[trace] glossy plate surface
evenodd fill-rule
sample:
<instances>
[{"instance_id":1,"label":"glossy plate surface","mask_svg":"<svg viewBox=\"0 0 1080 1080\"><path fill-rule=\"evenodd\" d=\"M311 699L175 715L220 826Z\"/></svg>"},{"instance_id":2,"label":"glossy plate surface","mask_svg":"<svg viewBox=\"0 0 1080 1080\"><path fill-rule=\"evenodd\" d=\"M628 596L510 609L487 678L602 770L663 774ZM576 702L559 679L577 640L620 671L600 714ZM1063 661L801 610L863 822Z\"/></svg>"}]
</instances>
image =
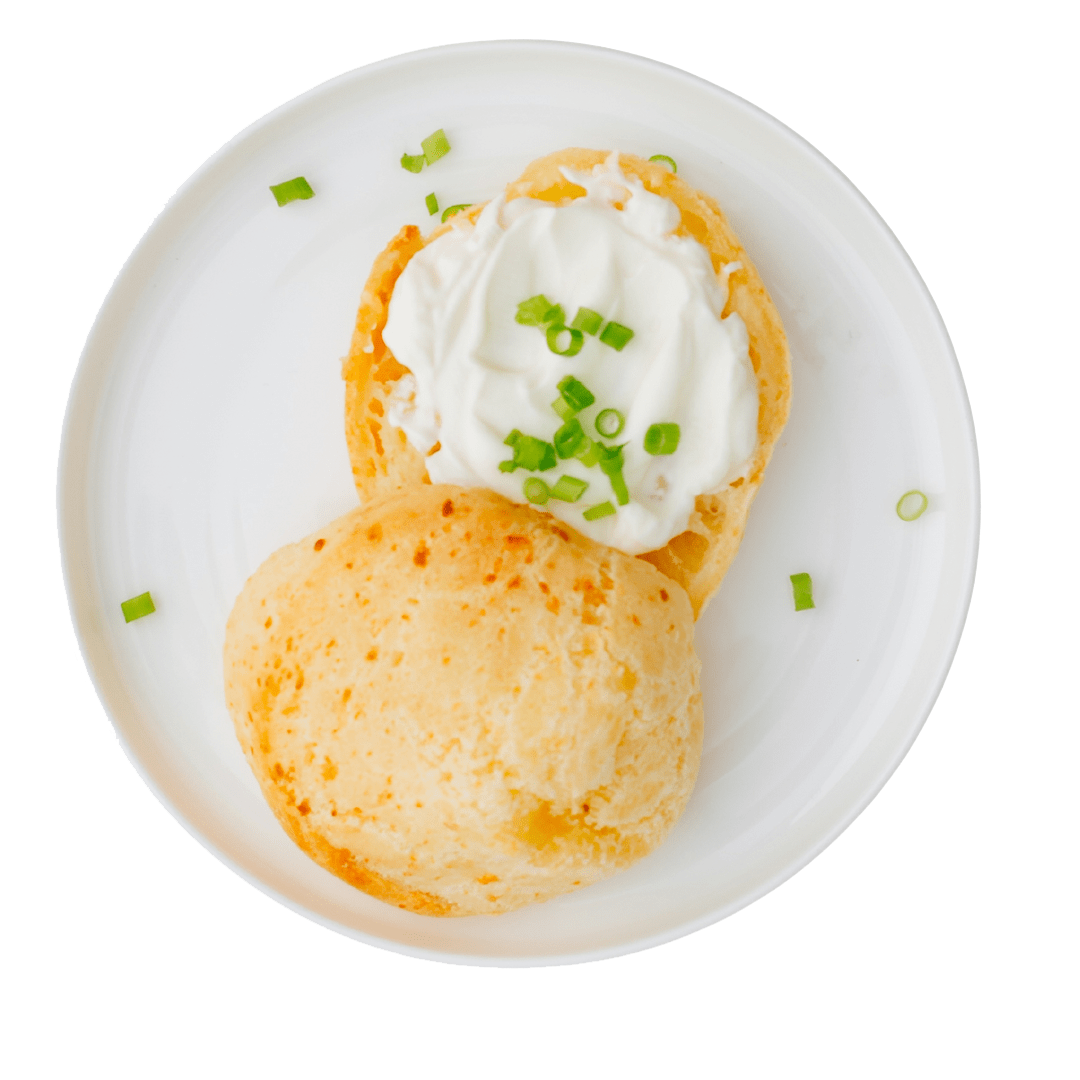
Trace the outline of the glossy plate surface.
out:
<instances>
[{"instance_id":1,"label":"glossy plate surface","mask_svg":"<svg viewBox=\"0 0 1080 1080\"><path fill-rule=\"evenodd\" d=\"M537 964L601 958L663 942L722 918L779 884L829 844L875 795L914 740L944 680L961 631L973 582L978 528L978 478L974 434L959 369L934 304L899 243L851 184L803 140L755 107L693 76L634 56L567 44L512 42L456 46L401 57L345 75L284 106L234 139L191 179L158 218L121 273L91 333L69 401L58 492L62 547L73 616L92 678L129 754L155 792L190 831L238 872L291 907L360 940L417 955L472 963ZM439 921L403 912L357 892L306 859L275 822L239 749L223 699L221 653L226 617L246 577L277 547L300 538L357 504L344 441L341 361L371 260L403 223L429 224L423 197L434 188L442 205L488 199L535 157L573 145L673 156L683 178L718 198L774 296L790 338L794 372L793 413L752 512L741 553L698 627L707 728L700 780L684 818L661 850L604 884L510 915ZM398 157L439 126L448 131L453 153L417 176L401 170ZM303 174L317 197L278 209L267 186ZM911 487L927 492L931 508L915 523L898 519L895 501ZM794 613L789 574L812 573L817 609ZM158 607L155 615L125 625L119 603L149 589Z\"/></svg>"}]
</instances>

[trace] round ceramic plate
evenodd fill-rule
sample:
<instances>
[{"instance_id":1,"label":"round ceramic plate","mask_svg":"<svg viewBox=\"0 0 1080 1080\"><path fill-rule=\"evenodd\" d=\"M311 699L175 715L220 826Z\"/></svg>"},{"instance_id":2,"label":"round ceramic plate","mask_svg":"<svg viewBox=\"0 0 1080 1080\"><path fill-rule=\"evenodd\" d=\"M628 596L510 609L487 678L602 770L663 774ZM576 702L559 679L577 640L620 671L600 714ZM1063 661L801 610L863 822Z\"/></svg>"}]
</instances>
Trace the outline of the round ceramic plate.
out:
<instances>
[{"instance_id":1,"label":"round ceramic plate","mask_svg":"<svg viewBox=\"0 0 1080 1080\"><path fill-rule=\"evenodd\" d=\"M484 964L534 964L596 959L654 945L715 922L772 889L813 858L870 802L908 749L932 706L956 649L972 588L978 530L978 458L961 374L935 306L901 246L853 186L809 145L763 112L713 85L639 57L568 44L512 42L456 46L400 57L345 75L284 106L231 141L186 184L156 221L121 273L93 328L72 390L62 450L58 498L64 563L73 617L91 676L130 756L156 794L194 835L241 875L296 910L357 939L420 956ZM376 901L316 866L287 838L267 807L237 743L223 698L222 649L226 617L245 580L268 555L357 505L344 438L341 363L371 260L404 223L430 224L423 197L434 188L441 205L489 199L536 157L570 145L671 155L686 181L718 198L772 293L790 338L794 387L792 414L749 519L741 552L696 629L707 720L698 787L683 818L660 850L603 884L510 915L428 919ZM454 150L417 176L401 169L399 157L441 126ZM317 197L278 208L267 187L298 175L307 177ZM911 487L929 494L929 511L911 524L900 520L894 504ZM812 574L816 609L795 612L789 575ZM157 613L126 625L120 601L150 590Z\"/></svg>"}]
</instances>

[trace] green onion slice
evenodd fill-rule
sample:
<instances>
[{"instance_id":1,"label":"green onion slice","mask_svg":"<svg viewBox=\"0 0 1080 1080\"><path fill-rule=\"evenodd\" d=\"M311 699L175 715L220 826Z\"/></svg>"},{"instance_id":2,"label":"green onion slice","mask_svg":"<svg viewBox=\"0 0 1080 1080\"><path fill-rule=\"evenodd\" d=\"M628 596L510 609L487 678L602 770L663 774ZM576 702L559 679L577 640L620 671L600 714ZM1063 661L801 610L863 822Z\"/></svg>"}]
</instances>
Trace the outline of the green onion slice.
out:
<instances>
[{"instance_id":1,"label":"green onion slice","mask_svg":"<svg viewBox=\"0 0 1080 1080\"><path fill-rule=\"evenodd\" d=\"M548 348L557 355L569 357L575 356L581 350L584 340L584 335L580 330L559 324L553 323L547 327L546 336ZM569 335L569 340L564 339L562 335Z\"/></svg>"},{"instance_id":2,"label":"green onion slice","mask_svg":"<svg viewBox=\"0 0 1080 1080\"><path fill-rule=\"evenodd\" d=\"M793 591L795 610L800 611L815 608L812 591L812 583L811 576L807 573L797 573L790 576Z\"/></svg>"},{"instance_id":3,"label":"green onion slice","mask_svg":"<svg viewBox=\"0 0 1080 1080\"><path fill-rule=\"evenodd\" d=\"M609 479L619 505L627 505L630 500L629 493L622 474L622 470L624 463L623 446L611 447L596 443L598 455L598 463L601 470Z\"/></svg>"},{"instance_id":4,"label":"green onion slice","mask_svg":"<svg viewBox=\"0 0 1080 1080\"><path fill-rule=\"evenodd\" d=\"M547 503L552 494L551 490L543 480L537 477L529 477L524 481L523 490L526 500L535 505L543 505Z\"/></svg>"},{"instance_id":5,"label":"green onion slice","mask_svg":"<svg viewBox=\"0 0 1080 1080\"><path fill-rule=\"evenodd\" d=\"M608 408L601 411L595 418L596 429L600 435L606 438L613 438L619 435L625 426L625 417L619 410Z\"/></svg>"},{"instance_id":6,"label":"green onion slice","mask_svg":"<svg viewBox=\"0 0 1080 1080\"><path fill-rule=\"evenodd\" d=\"M551 489L550 494L551 498L569 502L576 502L590 485L588 483L572 476L563 475Z\"/></svg>"},{"instance_id":7,"label":"green onion slice","mask_svg":"<svg viewBox=\"0 0 1080 1080\"><path fill-rule=\"evenodd\" d=\"M426 160L424 155L411 155L405 152L400 159L401 167L412 173L419 173L424 166Z\"/></svg>"},{"instance_id":8,"label":"green onion slice","mask_svg":"<svg viewBox=\"0 0 1080 1080\"><path fill-rule=\"evenodd\" d=\"M599 462L599 455L598 444L586 436L583 444L576 452L574 456L586 467L593 467Z\"/></svg>"},{"instance_id":9,"label":"green onion slice","mask_svg":"<svg viewBox=\"0 0 1080 1080\"><path fill-rule=\"evenodd\" d=\"M156 608L149 591L121 603L121 609L127 624L155 612Z\"/></svg>"},{"instance_id":10,"label":"green onion slice","mask_svg":"<svg viewBox=\"0 0 1080 1080\"><path fill-rule=\"evenodd\" d=\"M283 206L293 201L310 199L314 196L314 192L307 180L301 176L276 185L271 185L270 189L274 196L279 207Z\"/></svg>"},{"instance_id":11,"label":"green onion slice","mask_svg":"<svg viewBox=\"0 0 1080 1080\"><path fill-rule=\"evenodd\" d=\"M432 165L436 161L447 154L452 149L443 130L439 129L421 141L424 157L428 165Z\"/></svg>"},{"instance_id":12,"label":"green onion slice","mask_svg":"<svg viewBox=\"0 0 1080 1080\"><path fill-rule=\"evenodd\" d=\"M515 319L520 325L542 327L556 321L561 323L563 314L560 306L551 302L543 294L539 294L519 303Z\"/></svg>"},{"instance_id":13,"label":"green onion slice","mask_svg":"<svg viewBox=\"0 0 1080 1080\"><path fill-rule=\"evenodd\" d=\"M599 335L599 340L613 348L617 351L621 351L634 336L634 332L627 327L615 322L609 322Z\"/></svg>"},{"instance_id":14,"label":"green onion slice","mask_svg":"<svg viewBox=\"0 0 1080 1080\"><path fill-rule=\"evenodd\" d=\"M513 457L510 469L503 469L504 463L500 464L501 471L511 471L519 467L532 471L546 471L555 467L557 463L555 450L552 444L532 436L525 435L516 429L504 439L504 444L513 447Z\"/></svg>"},{"instance_id":15,"label":"green onion slice","mask_svg":"<svg viewBox=\"0 0 1080 1080\"><path fill-rule=\"evenodd\" d=\"M598 449L598 457L601 470L607 474L613 471L620 471L624 465L623 445L613 447L602 444L596 444Z\"/></svg>"},{"instance_id":16,"label":"green onion slice","mask_svg":"<svg viewBox=\"0 0 1080 1080\"><path fill-rule=\"evenodd\" d=\"M923 492L916 490L911 490L902 495L896 506L896 512L903 521L914 521L928 508L928 498Z\"/></svg>"},{"instance_id":17,"label":"green onion slice","mask_svg":"<svg viewBox=\"0 0 1080 1080\"><path fill-rule=\"evenodd\" d=\"M472 204L466 203L468 204L456 204L446 208L443 212L440 220L445 223L450 217L471 206Z\"/></svg>"},{"instance_id":18,"label":"green onion slice","mask_svg":"<svg viewBox=\"0 0 1080 1080\"><path fill-rule=\"evenodd\" d=\"M499 462L499 471L506 473L511 473L518 467L512 459Z\"/></svg>"},{"instance_id":19,"label":"green onion slice","mask_svg":"<svg viewBox=\"0 0 1080 1080\"><path fill-rule=\"evenodd\" d=\"M595 397L587 387L576 378L568 375L558 382L557 387L562 398L575 413L582 411L592 405L595 401Z\"/></svg>"},{"instance_id":20,"label":"green onion slice","mask_svg":"<svg viewBox=\"0 0 1080 1080\"><path fill-rule=\"evenodd\" d=\"M644 448L646 452L655 456L674 454L678 446L680 438L680 429L677 423L658 423L650 426L647 431L644 438Z\"/></svg>"},{"instance_id":21,"label":"green onion slice","mask_svg":"<svg viewBox=\"0 0 1080 1080\"><path fill-rule=\"evenodd\" d=\"M571 329L577 329L590 335L595 335L600 329L603 323L603 318L599 313L581 306L570 325Z\"/></svg>"},{"instance_id":22,"label":"green onion slice","mask_svg":"<svg viewBox=\"0 0 1080 1080\"><path fill-rule=\"evenodd\" d=\"M669 165L673 174L677 172L677 165L674 159L669 156L661 154L656 154L649 158L649 162L661 162Z\"/></svg>"},{"instance_id":23,"label":"green onion slice","mask_svg":"<svg viewBox=\"0 0 1080 1080\"><path fill-rule=\"evenodd\" d=\"M587 438L580 422L576 417L571 417L554 434L553 441L556 454L564 459L573 457L583 446Z\"/></svg>"},{"instance_id":24,"label":"green onion slice","mask_svg":"<svg viewBox=\"0 0 1080 1080\"><path fill-rule=\"evenodd\" d=\"M606 501L583 511L583 519L590 521L601 519L615 514L616 510L610 501Z\"/></svg>"},{"instance_id":25,"label":"green onion slice","mask_svg":"<svg viewBox=\"0 0 1080 1080\"><path fill-rule=\"evenodd\" d=\"M566 401L562 396L561 396L551 403L553 409L560 418L565 421L575 415L575 411Z\"/></svg>"},{"instance_id":26,"label":"green onion slice","mask_svg":"<svg viewBox=\"0 0 1080 1080\"><path fill-rule=\"evenodd\" d=\"M430 215L436 214L439 210L437 197L433 191L425 197L425 204Z\"/></svg>"}]
</instances>

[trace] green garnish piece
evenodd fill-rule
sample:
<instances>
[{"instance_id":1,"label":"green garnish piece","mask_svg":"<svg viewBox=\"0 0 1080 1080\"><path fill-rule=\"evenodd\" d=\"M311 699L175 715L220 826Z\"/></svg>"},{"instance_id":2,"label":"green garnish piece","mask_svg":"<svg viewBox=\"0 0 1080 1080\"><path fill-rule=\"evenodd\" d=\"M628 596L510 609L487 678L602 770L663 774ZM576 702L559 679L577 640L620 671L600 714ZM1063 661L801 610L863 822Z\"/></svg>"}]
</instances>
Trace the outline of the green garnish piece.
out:
<instances>
[{"instance_id":1,"label":"green garnish piece","mask_svg":"<svg viewBox=\"0 0 1080 1080\"><path fill-rule=\"evenodd\" d=\"M149 592L146 592L140 595L122 602L121 609L127 624L155 612L156 608Z\"/></svg>"},{"instance_id":2,"label":"green garnish piece","mask_svg":"<svg viewBox=\"0 0 1080 1080\"><path fill-rule=\"evenodd\" d=\"M441 221L445 223L448 219L450 217L471 206L473 204L455 204L445 209L442 214Z\"/></svg>"},{"instance_id":3,"label":"green garnish piece","mask_svg":"<svg viewBox=\"0 0 1080 1080\"><path fill-rule=\"evenodd\" d=\"M647 453L655 456L668 455L674 453L678 446L680 438L680 429L677 423L658 423L650 426L647 431L644 438L644 448Z\"/></svg>"},{"instance_id":4,"label":"green garnish piece","mask_svg":"<svg viewBox=\"0 0 1080 1080\"><path fill-rule=\"evenodd\" d=\"M283 206L295 200L304 200L312 198L315 193L306 179L301 176L276 185L271 185L270 189L274 196L279 207Z\"/></svg>"},{"instance_id":5,"label":"green garnish piece","mask_svg":"<svg viewBox=\"0 0 1080 1080\"><path fill-rule=\"evenodd\" d=\"M551 403L553 409L560 418L565 421L575 415L575 411L561 396Z\"/></svg>"},{"instance_id":6,"label":"green garnish piece","mask_svg":"<svg viewBox=\"0 0 1080 1080\"><path fill-rule=\"evenodd\" d=\"M403 169L415 174L420 172L424 166L426 160L424 155L411 155L405 152L400 159L400 163Z\"/></svg>"},{"instance_id":7,"label":"green garnish piece","mask_svg":"<svg viewBox=\"0 0 1080 1080\"><path fill-rule=\"evenodd\" d=\"M598 458L601 470L607 474L613 471L621 471L624 463L623 445L613 447L602 444L596 444L598 452Z\"/></svg>"},{"instance_id":8,"label":"green garnish piece","mask_svg":"<svg viewBox=\"0 0 1080 1080\"><path fill-rule=\"evenodd\" d=\"M551 302L541 293L517 304L518 309L514 320L522 325L542 327L556 321L561 323L562 317L562 310L560 306Z\"/></svg>"},{"instance_id":9,"label":"green garnish piece","mask_svg":"<svg viewBox=\"0 0 1080 1080\"><path fill-rule=\"evenodd\" d=\"M648 160L651 162L661 162L669 165L673 174L677 173L677 164L671 157L661 154L652 155Z\"/></svg>"},{"instance_id":10,"label":"green garnish piece","mask_svg":"<svg viewBox=\"0 0 1080 1080\"><path fill-rule=\"evenodd\" d=\"M499 463L499 471L506 473L512 473L517 466L513 460L507 460Z\"/></svg>"},{"instance_id":11,"label":"green garnish piece","mask_svg":"<svg viewBox=\"0 0 1080 1080\"><path fill-rule=\"evenodd\" d=\"M537 477L530 477L525 480L523 487L525 498L534 505L543 505L547 503L552 494L551 490L543 480Z\"/></svg>"},{"instance_id":12,"label":"green garnish piece","mask_svg":"<svg viewBox=\"0 0 1080 1080\"><path fill-rule=\"evenodd\" d=\"M569 502L576 502L588 487L588 483L572 476L563 475L551 489L550 494L551 498Z\"/></svg>"},{"instance_id":13,"label":"green garnish piece","mask_svg":"<svg viewBox=\"0 0 1080 1080\"><path fill-rule=\"evenodd\" d=\"M601 519L615 514L616 510L610 501L606 501L583 511L583 519L590 521Z\"/></svg>"},{"instance_id":14,"label":"green garnish piece","mask_svg":"<svg viewBox=\"0 0 1080 1080\"><path fill-rule=\"evenodd\" d=\"M504 444L513 447L513 458L508 469L503 469L504 463L499 464L501 470L510 472L519 467L531 471L546 471L555 467L557 463L554 446L550 443L532 436L525 435L515 429L504 439Z\"/></svg>"},{"instance_id":15,"label":"green garnish piece","mask_svg":"<svg viewBox=\"0 0 1080 1080\"><path fill-rule=\"evenodd\" d=\"M586 467L593 467L599 462L599 455L598 444L586 436L583 444L574 455Z\"/></svg>"},{"instance_id":16,"label":"green garnish piece","mask_svg":"<svg viewBox=\"0 0 1080 1080\"><path fill-rule=\"evenodd\" d=\"M600 329L603 323L603 318L599 313L581 306L569 327L594 336Z\"/></svg>"},{"instance_id":17,"label":"green garnish piece","mask_svg":"<svg viewBox=\"0 0 1080 1080\"><path fill-rule=\"evenodd\" d=\"M580 422L576 417L571 417L554 433L553 442L556 454L564 459L573 457L582 449L587 438Z\"/></svg>"},{"instance_id":18,"label":"green garnish piece","mask_svg":"<svg viewBox=\"0 0 1080 1080\"><path fill-rule=\"evenodd\" d=\"M620 472L609 475L609 480L616 495L616 498L619 505L627 505L630 501L630 496L621 471Z\"/></svg>"},{"instance_id":19,"label":"green garnish piece","mask_svg":"<svg viewBox=\"0 0 1080 1080\"><path fill-rule=\"evenodd\" d=\"M591 406L595 401L595 397L584 384L574 377L568 375L558 382L557 387L562 398L572 410L574 414Z\"/></svg>"},{"instance_id":20,"label":"green garnish piece","mask_svg":"<svg viewBox=\"0 0 1080 1080\"><path fill-rule=\"evenodd\" d=\"M615 409L609 408L601 411L595 418L596 429L600 435L606 438L613 438L619 435L625 426L625 417L621 412Z\"/></svg>"},{"instance_id":21,"label":"green garnish piece","mask_svg":"<svg viewBox=\"0 0 1080 1080\"><path fill-rule=\"evenodd\" d=\"M443 130L439 129L421 141L424 157L428 165L432 165L436 161L447 154L452 149Z\"/></svg>"},{"instance_id":22,"label":"green garnish piece","mask_svg":"<svg viewBox=\"0 0 1080 1080\"><path fill-rule=\"evenodd\" d=\"M629 493L622 474L622 470L624 463L623 446L609 447L602 444L596 444L598 456L598 464L601 470L609 479L619 505L627 505L630 500Z\"/></svg>"},{"instance_id":23,"label":"green garnish piece","mask_svg":"<svg viewBox=\"0 0 1080 1080\"><path fill-rule=\"evenodd\" d=\"M429 194L425 198L425 204L430 216L436 214L439 210L437 197L434 192Z\"/></svg>"},{"instance_id":24,"label":"green garnish piece","mask_svg":"<svg viewBox=\"0 0 1080 1080\"><path fill-rule=\"evenodd\" d=\"M634 336L634 332L629 328L615 322L609 322L599 335L599 340L613 348L617 351L621 351Z\"/></svg>"},{"instance_id":25,"label":"green garnish piece","mask_svg":"<svg viewBox=\"0 0 1080 1080\"><path fill-rule=\"evenodd\" d=\"M896 505L896 512L903 521L914 521L928 508L928 498L923 492L916 490L905 492Z\"/></svg>"},{"instance_id":26,"label":"green garnish piece","mask_svg":"<svg viewBox=\"0 0 1080 1080\"><path fill-rule=\"evenodd\" d=\"M548 348L554 353L561 356L571 357L580 352L584 341L584 335L579 329L570 328L558 323L553 323L547 327L546 337ZM564 340L562 335L569 335L569 340L565 341L564 347L560 348L560 341Z\"/></svg>"},{"instance_id":27,"label":"green garnish piece","mask_svg":"<svg viewBox=\"0 0 1080 1080\"><path fill-rule=\"evenodd\" d=\"M790 575L793 591L795 610L800 611L815 608L812 592L812 582L811 577L807 572Z\"/></svg>"}]
</instances>

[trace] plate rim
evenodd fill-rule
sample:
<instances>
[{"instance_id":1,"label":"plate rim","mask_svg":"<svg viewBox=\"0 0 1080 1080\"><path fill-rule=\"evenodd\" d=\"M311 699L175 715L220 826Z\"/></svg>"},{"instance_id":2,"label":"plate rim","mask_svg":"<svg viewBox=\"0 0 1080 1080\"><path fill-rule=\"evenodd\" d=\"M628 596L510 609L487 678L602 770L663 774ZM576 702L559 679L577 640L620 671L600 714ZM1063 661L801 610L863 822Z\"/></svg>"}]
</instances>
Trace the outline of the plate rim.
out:
<instances>
[{"instance_id":1,"label":"plate rim","mask_svg":"<svg viewBox=\"0 0 1080 1080\"><path fill-rule=\"evenodd\" d=\"M157 799L190 835L241 878L292 911L346 937L396 953L446 963L488 967L535 967L590 962L650 949L715 924L760 899L799 872L832 844L877 797L921 732L950 672L971 605L977 568L981 521L981 485L977 441L970 401L949 332L925 282L897 236L852 181L806 139L754 103L706 79L649 57L596 45L547 39L501 39L455 43L402 53L342 73L311 88L260 117L228 140L188 177L156 215L119 270L92 323L73 377L65 410L57 464L56 508L61 564L70 617L84 665L99 700L130 763ZM80 525L87 519L87 501L82 469L93 439L94 415L87 416L83 402L94 401L109 372L113 343L130 315L127 294L140 294L141 267L187 227L185 208L240 145L273 127L278 121L342 87L392 68L412 65L436 56L514 51L571 52L618 61L681 80L747 110L752 118L794 141L856 200L916 289L940 341L959 405L971 482L971 514L953 628L933 677L925 682L922 710L875 779L819 840L753 888L727 904L650 936L601 948L540 955L500 956L418 947L358 930L308 908L265 882L206 837L165 791L127 737L124 720L133 707L123 701L122 684L101 634L98 603L85 541L79 542Z\"/></svg>"}]
</instances>

